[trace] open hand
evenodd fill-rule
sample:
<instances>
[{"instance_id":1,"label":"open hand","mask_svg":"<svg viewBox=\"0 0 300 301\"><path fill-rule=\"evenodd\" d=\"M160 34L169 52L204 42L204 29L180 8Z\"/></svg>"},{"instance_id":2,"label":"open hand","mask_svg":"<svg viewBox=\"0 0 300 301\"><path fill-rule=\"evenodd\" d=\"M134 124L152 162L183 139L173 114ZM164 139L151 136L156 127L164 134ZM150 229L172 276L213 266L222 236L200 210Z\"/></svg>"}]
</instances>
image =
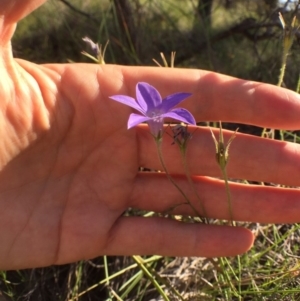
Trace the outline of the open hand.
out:
<instances>
[{"instance_id":1,"label":"open hand","mask_svg":"<svg viewBox=\"0 0 300 301\"><path fill-rule=\"evenodd\" d=\"M135 97L135 83L142 81L153 85L164 96L177 92L188 92L193 94L182 105L192 113L197 121L223 121L243 123L285 129L300 129L300 98L296 93L269 85L241 80L210 72L197 70L169 69L154 67L129 67L110 65L76 64L62 64L40 65L13 58L10 41L17 21L43 2L43 0L7 0L0 3L1 18L0 37L0 100L0 209L0 269L16 269L61 264L103 255L156 254L178 256L231 256L247 251L253 243L253 235L249 230L237 227L188 224L163 218L126 217L122 216L127 207L162 212L183 201L182 197L162 173L138 173L139 166L155 169L161 169L154 141L146 125L127 130L127 120L133 110L109 99L111 95L121 94ZM230 151L229 177L276 183L294 186L299 186L300 149L298 145L259 138L238 133ZM234 220L272 223L295 222L300 220L300 190L288 189L231 183ZM195 131L188 148L188 161L198 191L209 218L229 219L228 206L223 181L217 179L221 174L215 161L214 146L209 129L201 128ZM179 152L169 136L165 135L163 152L170 172L186 191L189 187L184 174ZM186 205L177 207L174 213L192 215L193 211ZM201 212L201 207L191 193L191 201ZM232 134L225 131L225 140Z\"/></svg>"}]
</instances>

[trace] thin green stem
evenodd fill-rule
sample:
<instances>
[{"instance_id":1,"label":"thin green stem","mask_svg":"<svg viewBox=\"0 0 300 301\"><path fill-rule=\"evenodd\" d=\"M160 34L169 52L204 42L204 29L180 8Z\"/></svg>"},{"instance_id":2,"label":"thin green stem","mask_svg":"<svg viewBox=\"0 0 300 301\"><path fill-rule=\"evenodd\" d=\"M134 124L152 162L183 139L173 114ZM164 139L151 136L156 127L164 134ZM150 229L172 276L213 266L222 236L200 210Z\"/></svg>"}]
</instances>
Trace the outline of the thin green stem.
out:
<instances>
[{"instance_id":1,"label":"thin green stem","mask_svg":"<svg viewBox=\"0 0 300 301\"><path fill-rule=\"evenodd\" d=\"M241 281L242 279L242 268L241 259L240 255L237 256L238 266L238 288L239 296L239 300L243 300L241 299L242 291Z\"/></svg>"},{"instance_id":2,"label":"thin green stem","mask_svg":"<svg viewBox=\"0 0 300 301\"><path fill-rule=\"evenodd\" d=\"M233 282L231 280L232 277L236 280L234 281L238 280L238 279L234 270L232 266L226 257L221 257L220 260L222 267L224 278L223 282L228 283L228 284L231 289L231 292L230 290L228 291L236 297L239 297L239 293ZM229 275L230 271L232 276ZM231 299L232 298L228 299L231 300Z\"/></svg>"},{"instance_id":3,"label":"thin green stem","mask_svg":"<svg viewBox=\"0 0 300 301\"><path fill-rule=\"evenodd\" d=\"M233 211L231 195L230 188L229 186L227 172L226 167L222 168L221 169L222 173L224 178L226 194L227 194L228 203L228 207L230 216L230 223L233 227L234 224L233 219Z\"/></svg>"},{"instance_id":4,"label":"thin green stem","mask_svg":"<svg viewBox=\"0 0 300 301\"><path fill-rule=\"evenodd\" d=\"M224 139L222 129L222 124L220 120L219 125L220 125L219 130L219 137L218 142L214 135L213 131L211 130L212 137L214 141L216 149L216 159L218 164L220 168L224 179L225 185L226 194L227 194L228 203L230 218L230 224L234 226L233 217L233 211L231 197L230 188L229 186L227 172L226 167L228 162L229 156L229 148L232 142L236 135L237 129L231 137L228 142L226 146L224 143Z\"/></svg>"},{"instance_id":5,"label":"thin green stem","mask_svg":"<svg viewBox=\"0 0 300 301\"><path fill-rule=\"evenodd\" d=\"M104 265L104 269L105 275L106 285L109 285L110 281L109 283L109 276L108 267L107 256L103 256Z\"/></svg>"},{"instance_id":6,"label":"thin green stem","mask_svg":"<svg viewBox=\"0 0 300 301\"><path fill-rule=\"evenodd\" d=\"M186 176L191 187L198 200L201 207L202 213L202 217L203 215L206 219L207 217L207 215L204 204L203 204L196 188L193 180L192 180L190 171L187 163L186 156L186 148L180 148L180 151L184 168ZM208 223L209 223L208 219L207 222Z\"/></svg>"},{"instance_id":7,"label":"thin green stem","mask_svg":"<svg viewBox=\"0 0 300 301\"><path fill-rule=\"evenodd\" d=\"M285 76L286 65L288 54L288 52L284 51L283 50L282 61L279 77L278 81L277 86L281 87L281 86L283 82L284 74Z\"/></svg>"},{"instance_id":8,"label":"thin green stem","mask_svg":"<svg viewBox=\"0 0 300 301\"><path fill-rule=\"evenodd\" d=\"M108 294L110 298L112 297L111 294L110 284L109 277L108 264L107 257L105 254L103 257L104 265L105 279L105 281L106 279L105 284L108 289Z\"/></svg>"},{"instance_id":9,"label":"thin green stem","mask_svg":"<svg viewBox=\"0 0 300 301\"><path fill-rule=\"evenodd\" d=\"M184 198L187 204L189 204L192 209L199 218L201 216L195 207L193 206L184 192L175 181L172 177L168 171L165 163L163 158L162 149L162 139L160 138L155 138L156 143L158 152L159 159L163 169L168 179L181 194Z\"/></svg>"},{"instance_id":10,"label":"thin green stem","mask_svg":"<svg viewBox=\"0 0 300 301\"><path fill-rule=\"evenodd\" d=\"M288 50L284 49L282 57L282 64L281 66L280 73L278 81L277 86L281 87L283 82L283 80L285 73L287 62L288 52L289 48ZM272 137L271 139L275 139L275 131L273 128L271 131ZM284 131L280 130L280 138L282 141L284 140L283 136L283 132Z\"/></svg>"},{"instance_id":11,"label":"thin green stem","mask_svg":"<svg viewBox=\"0 0 300 301\"><path fill-rule=\"evenodd\" d=\"M295 92L296 90L296 93L299 93L300 89L300 75L299 73L297 84Z\"/></svg>"},{"instance_id":12,"label":"thin green stem","mask_svg":"<svg viewBox=\"0 0 300 301\"><path fill-rule=\"evenodd\" d=\"M285 28L285 24L283 19L281 15L280 16L282 24L284 27L283 49L281 60L281 66L278 80L277 85L279 87L283 86L282 85L286 69L288 54L293 42L293 39L292 32L287 31ZM275 138L275 129L270 129L269 134L270 138L274 140ZM265 136L267 132L267 128L264 128L262 132L261 137ZM283 134L282 130L280 130L280 134L281 140L285 140L283 138ZM291 25L294 29L294 25L293 21Z\"/></svg>"},{"instance_id":13,"label":"thin green stem","mask_svg":"<svg viewBox=\"0 0 300 301\"><path fill-rule=\"evenodd\" d=\"M145 265L144 266L143 259L139 256L132 256L132 257L137 264L147 277L155 287L160 294L163 298L166 301L170 301L170 300L154 277L152 275Z\"/></svg>"}]
</instances>

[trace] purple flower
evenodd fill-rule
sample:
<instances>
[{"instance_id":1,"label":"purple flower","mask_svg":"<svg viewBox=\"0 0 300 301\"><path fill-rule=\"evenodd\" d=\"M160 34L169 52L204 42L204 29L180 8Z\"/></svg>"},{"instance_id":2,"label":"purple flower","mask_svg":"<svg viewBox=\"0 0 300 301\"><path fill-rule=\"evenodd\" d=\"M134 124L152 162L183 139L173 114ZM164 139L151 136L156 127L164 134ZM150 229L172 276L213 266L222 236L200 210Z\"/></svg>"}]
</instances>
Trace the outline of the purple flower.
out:
<instances>
[{"instance_id":1,"label":"purple flower","mask_svg":"<svg viewBox=\"0 0 300 301\"><path fill-rule=\"evenodd\" d=\"M170 95L163 99L157 90L152 86L144 82L139 82L136 86L136 101L134 98L124 95L116 95L109 97L112 99L131 107L140 112L140 114L132 113L129 118L128 123L128 129L129 129L143 122L147 122L150 128L151 133L156 137L159 137L163 128L164 118L168 117L188 124L196 124L194 117L190 112L182 108L173 108L178 104L191 95L191 93L177 93Z\"/></svg>"},{"instance_id":2,"label":"purple flower","mask_svg":"<svg viewBox=\"0 0 300 301\"><path fill-rule=\"evenodd\" d=\"M83 40L83 41L87 43L90 47L95 57L98 57L101 52L100 48L98 44L99 43L94 43L89 37L85 37L81 39Z\"/></svg>"}]
</instances>

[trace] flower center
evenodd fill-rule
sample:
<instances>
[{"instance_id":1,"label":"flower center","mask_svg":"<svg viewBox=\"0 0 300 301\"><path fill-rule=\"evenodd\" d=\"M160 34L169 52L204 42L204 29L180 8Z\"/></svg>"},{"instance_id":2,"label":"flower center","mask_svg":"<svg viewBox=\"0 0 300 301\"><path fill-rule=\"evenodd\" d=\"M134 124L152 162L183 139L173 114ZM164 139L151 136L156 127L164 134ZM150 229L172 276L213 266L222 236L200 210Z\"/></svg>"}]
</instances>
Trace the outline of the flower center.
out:
<instances>
[{"instance_id":1,"label":"flower center","mask_svg":"<svg viewBox=\"0 0 300 301\"><path fill-rule=\"evenodd\" d=\"M163 118L161 116L162 113L158 111L152 111L150 114L150 116L154 122L162 122L163 120Z\"/></svg>"}]
</instances>

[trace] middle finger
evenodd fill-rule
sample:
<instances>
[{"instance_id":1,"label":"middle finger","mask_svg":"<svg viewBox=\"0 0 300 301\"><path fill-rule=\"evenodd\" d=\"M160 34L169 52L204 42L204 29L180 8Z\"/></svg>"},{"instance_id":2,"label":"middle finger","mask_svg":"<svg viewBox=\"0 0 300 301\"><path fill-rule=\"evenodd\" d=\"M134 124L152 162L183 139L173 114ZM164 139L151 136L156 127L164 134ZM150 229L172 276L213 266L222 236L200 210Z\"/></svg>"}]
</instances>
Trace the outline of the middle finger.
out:
<instances>
[{"instance_id":1,"label":"middle finger","mask_svg":"<svg viewBox=\"0 0 300 301\"><path fill-rule=\"evenodd\" d=\"M300 148L298 144L293 143L262 138L241 133L237 133L236 137L232 143L229 152L229 162L226 168L229 178L241 179L262 182L274 183L291 186L299 186L300 182L299 174L300 168ZM215 147L209 128L189 126L189 130L192 134L192 138L188 143L186 158L191 174L215 177L223 177L215 158ZM153 138L150 134L146 125L142 125L137 128L137 132L139 149L139 165L156 170L162 169L157 152L157 149ZM168 171L172 174L184 175L185 173L181 155L178 146L172 143L173 139L170 135L170 129L165 126L166 132L163 138L163 148L162 152ZM227 142L233 133L231 131L223 130L225 143ZM214 132L218 140L218 130L214 130Z\"/></svg>"}]
</instances>

